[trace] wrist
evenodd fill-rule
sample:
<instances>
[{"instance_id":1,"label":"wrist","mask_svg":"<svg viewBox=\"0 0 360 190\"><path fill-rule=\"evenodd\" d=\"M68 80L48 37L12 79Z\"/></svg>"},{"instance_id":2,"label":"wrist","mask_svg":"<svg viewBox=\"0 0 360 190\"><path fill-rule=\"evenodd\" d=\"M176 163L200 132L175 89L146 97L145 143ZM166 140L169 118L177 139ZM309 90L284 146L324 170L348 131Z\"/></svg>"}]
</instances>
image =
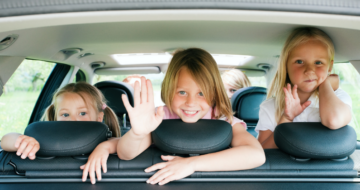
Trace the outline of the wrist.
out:
<instances>
[{"instance_id":1,"label":"wrist","mask_svg":"<svg viewBox=\"0 0 360 190\"><path fill-rule=\"evenodd\" d=\"M139 134L135 132L134 131L132 127L127 133L129 133L130 136L135 139L139 139L137 140L145 138L145 137L149 134L151 133L143 134Z\"/></svg>"},{"instance_id":2,"label":"wrist","mask_svg":"<svg viewBox=\"0 0 360 190\"><path fill-rule=\"evenodd\" d=\"M198 162L199 156L195 156L191 157L185 158L188 159L188 165L191 166L194 172L196 171L200 171L201 169L199 167Z\"/></svg>"},{"instance_id":3,"label":"wrist","mask_svg":"<svg viewBox=\"0 0 360 190\"><path fill-rule=\"evenodd\" d=\"M287 117L283 114L280 119L279 124L283 123L292 122L293 122L293 119L295 118L289 118Z\"/></svg>"}]
</instances>

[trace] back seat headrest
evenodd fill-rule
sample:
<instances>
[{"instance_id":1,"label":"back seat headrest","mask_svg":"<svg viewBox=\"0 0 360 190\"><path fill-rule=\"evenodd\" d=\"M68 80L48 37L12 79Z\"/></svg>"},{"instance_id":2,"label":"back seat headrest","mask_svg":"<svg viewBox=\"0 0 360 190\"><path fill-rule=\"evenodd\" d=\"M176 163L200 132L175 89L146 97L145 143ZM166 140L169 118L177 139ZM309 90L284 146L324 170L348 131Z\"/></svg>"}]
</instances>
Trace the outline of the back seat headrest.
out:
<instances>
[{"instance_id":1,"label":"back seat headrest","mask_svg":"<svg viewBox=\"0 0 360 190\"><path fill-rule=\"evenodd\" d=\"M266 99L266 95L267 93L266 88L260 87L245 87L247 88L242 88L236 91L232 97L231 100L232 108L235 113L235 117L237 117L243 120L249 125L256 125L259 119L259 112L260 104Z\"/></svg>"},{"instance_id":2,"label":"back seat headrest","mask_svg":"<svg viewBox=\"0 0 360 190\"><path fill-rule=\"evenodd\" d=\"M40 144L40 149L37 153L38 156L75 156L83 154L88 154L92 152L98 144L106 140L111 137L111 133L106 125L100 122L84 121L48 121L44 122L35 122L29 125L25 130L24 134L32 137L36 139Z\"/></svg>"},{"instance_id":3,"label":"back seat headrest","mask_svg":"<svg viewBox=\"0 0 360 190\"><path fill-rule=\"evenodd\" d=\"M319 122L294 122L292 123L285 123L278 125L275 129L274 134L274 138L275 142L279 149L293 156L300 158L325 159L339 159L348 156L354 152L356 148L357 140L355 130L350 126L346 126L336 130L332 130L324 126Z\"/></svg>"},{"instance_id":4,"label":"back seat headrest","mask_svg":"<svg viewBox=\"0 0 360 190\"><path fill-rule=\"evenodd\" d=\"M125 113L127 113L126 109L121 98L122 93L123 94L127 95L129 101L132 106L134 105L133 94L134 94L134 90L132 86L126 83L117 81L101 81L103 82L96 83L94 86L98 88L103 94L107 100L108 102L108 106L114 111L116 115L121 116Z\"/></svg>"},{"instance_id":5,"label":"back seat headrest","mask_svg":"<svg viewBox=\"0 0 360 190\"><path fill-rule=\"evenodd\" d=\"M152 132L152 139L154 143L158 148L162 150L170 153L181 154L203 154L220 151L226 148L230 145L232 138L232 127L228 122L220 120L205 120L201 119L195 123L186 123L179 119L173 120L163 120L156 130Z\"/></svg>"}]
</instances>

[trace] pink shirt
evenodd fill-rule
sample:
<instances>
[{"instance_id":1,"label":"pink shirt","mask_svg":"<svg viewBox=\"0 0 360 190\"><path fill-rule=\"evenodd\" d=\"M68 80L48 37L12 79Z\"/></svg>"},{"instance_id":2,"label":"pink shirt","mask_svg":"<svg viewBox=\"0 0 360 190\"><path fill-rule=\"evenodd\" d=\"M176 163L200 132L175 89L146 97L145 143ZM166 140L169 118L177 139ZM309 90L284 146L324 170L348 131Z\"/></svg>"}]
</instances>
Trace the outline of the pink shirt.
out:
<instances>
[{"instance_id":1,"label":"pink shirt","mask_svg":"<svg viewBox=\"0 0 360 190\"><path fill-rule=\"evenodd\" d=\"M169 119L180 119L180 117L174 113L171 113L169 109L168 110L167 106L163 106L164 113L165 113L163 118L164 120ZM233 120L232 125L233 126L238 123L241 123L245 128L246 130L247 126L246 123L244 121L237 118L233 116ZM214 109L210 108L209 112L201 119L214 119L212 118L211 118L212 110ZM225 118L220 118L220 120L224 120L230 123L227 118L223 117Z\"/></svg>"}]
</instances>

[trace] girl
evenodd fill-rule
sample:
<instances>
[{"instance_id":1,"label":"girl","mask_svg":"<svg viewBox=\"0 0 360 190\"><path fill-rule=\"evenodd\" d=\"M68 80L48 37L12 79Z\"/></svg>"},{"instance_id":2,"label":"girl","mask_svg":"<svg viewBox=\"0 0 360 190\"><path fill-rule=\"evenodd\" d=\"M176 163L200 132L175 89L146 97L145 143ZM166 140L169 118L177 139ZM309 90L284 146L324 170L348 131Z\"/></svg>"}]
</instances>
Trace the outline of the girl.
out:
<instances>
[{"instance_id":1,"label":"girl","mask_svg":"<svg viewBox=\"0 0 360 190\"><path fill-rule=\"evenodd\" d=\"M296 28L290 35L286 41L280 57L280 64L275 77L271 85L268 95L268 99L260 105L259 120L255 130L260 133L258 139L264 148L277 148L274 142L273 132L276 126L282 123L289 122L320 122L330 129L338 129L348 124L351 120L351 109L352 101L348 94L339 88L339 80L338 76L329 74L332 69L334 57L334 46L329 36L324 32L316 28L307 28Z\"/></svg>"},{"instance_id":2,"label":"girl","mask_svg":"<svg viewBox=\"0 0 360 190\"><path fill-rule=\"evenodd\" d=\"M236 91L242 88L251 86L251 84L247 76L241 71L237 69L233 69L226 71L221 75L224 85L228 98L231 99L231 98Z\"/></svg>"},{"instance_id":3,"label":"girl","mask_svg":"<svg viewBox=\"0 0 360 190\"><path fill-rule=\"evenodd\" d=\"M118 121L116 116L112 109L106 106L105 102L107 101L99 90L90 84L83 82L79 82L77 83L71 83L58 90L53 96L51 105L46 110L42 118L43 121L95 121L102 122L104 118L105 124L109 127L112 132L113 137L119 137L120 133ZM28 157L33 160L37 151L39 150L40 146L38 142L34 138L16 133L11 133L4 135L1 141L1 147L6 151L16 151L18 156L24 159ZM101 148L101 143L96 149Z\"/></svg>"},{"instance_id":4,"label":"girl","mask_svg":"<svg viewBox=\"0 0 360 190\"><path fill-rule=\"evenodd\" d=\"M135 82L134 107L131 107L125 96L122 97L125 106L129 114L132 129L119 140L117 147L117 153L119 157L124 160L130 160L136 157L150 146L152 142L150 133L156 129L163 119L174 119L178 118L187 123L192 123L196 122L200 119L221 119L225 120L231 124L233 128L232 148L215 153L185 158L174 156L161 156L165 162L156 164L146 169L145 172L150 172L158 170L152 177L147 180L147 183L163 185L171 181L183 178L190 175L196 171L217 171L240 170L250 169L262 165L265 161L265 157L264 152L257 140L250 134L246 130L246 124L242 121L233 117L230 102L226 94L216 62L209 53L201 49L193 48L189 48L175 53L170 63L162 84L161 95L162 99L166 106L162 107L158 107L155 114L154 111L153 89L150 81L142 77L141 94L139 83Z\"/></svg>"}]
</instances>

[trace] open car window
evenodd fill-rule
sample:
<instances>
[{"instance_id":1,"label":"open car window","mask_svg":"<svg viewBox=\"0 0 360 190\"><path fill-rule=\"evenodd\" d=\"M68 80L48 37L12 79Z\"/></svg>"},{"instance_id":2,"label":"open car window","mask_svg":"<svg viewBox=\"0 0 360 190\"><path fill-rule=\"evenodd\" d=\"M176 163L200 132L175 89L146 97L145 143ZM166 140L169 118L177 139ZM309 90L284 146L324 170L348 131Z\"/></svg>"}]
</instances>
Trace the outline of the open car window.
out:
<instances>
[{"instance_id":1,"label":"open car window","mask_svg":"<svg viewBox=\"0 0 360 190\"><path fill-rule=\"evenodd\" d=\"M4 87L4 92L0 98L0 137L10 132L14 132L23 133L27 125L35 104L44 85L50 74L52 70L56 64L54 63L42 61L25 59L20 65L15 72L11 77Z\"/></svg>"}]
</instances>

